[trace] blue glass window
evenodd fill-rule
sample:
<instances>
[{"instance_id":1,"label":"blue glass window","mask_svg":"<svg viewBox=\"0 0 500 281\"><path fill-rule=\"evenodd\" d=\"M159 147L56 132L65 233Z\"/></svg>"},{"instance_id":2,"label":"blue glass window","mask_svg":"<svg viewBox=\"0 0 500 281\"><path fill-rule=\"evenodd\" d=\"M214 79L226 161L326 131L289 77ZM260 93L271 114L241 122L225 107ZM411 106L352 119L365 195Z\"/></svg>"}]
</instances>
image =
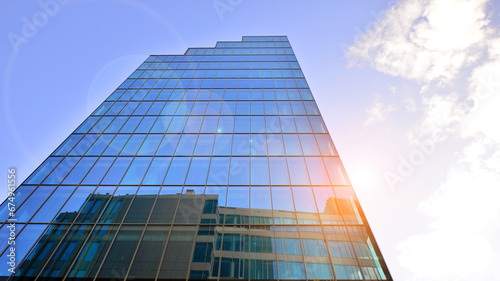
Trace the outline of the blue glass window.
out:
<instances>
[{"instance_id":1,"label":"blue glass window","mask_svg":"<svg viewBox=\"0 0 500 281\"><path fill-rule=\"evenodd\" d=\"M297 255L302 255L301 247L300 244L300 240L295 238L276 238L276 252L280 254Z\"/></svg>"},{"instance_id":2,"label":"blue glass window","mask_svg":"<svg viewBox=\"0 0 500 281\"><path fill-rule=\"evenodd\" d=\"M123 178L121 183L124 184L140 184L147 170L152 159L152 157L136 157L131 164L129 168Z\"/></svg>"},{"instance_id":3,"label":"blue glass window","mask_svg":"<svg viewBox=\"0 0 500 281\"><path fill-rule=\"evenodd\" d=\"M321 157L306 157L306 161L311 180L313 185L329 185L330 181Z\"/></svg>"},{"instance_id":4,"label":"blue glass window","mask_svg":"<svg viewBox=\"0 0 500 281\"><path fill-rule=\"evenodd\" d=\"M204 115L206 110L207 105L208 103L204 101L199 101L195 102L193 107L191 111L191 115Z\"/></svg>"},{"instance_id":5,"label":"blue glass window","mask_svg":"<svg viewBox=\"0 0 500 281\"><path fill-rule=\"evenodd\" d=\"M163 184L168 185L180 185L184 184L184 181L187 173L191 158L189 157L173 157L170 167L166 176L164 180Z\"/></svg>"},{"instance_id":6,"label":"blue glass window","mask_svg":"<svg viewBox=\"0 0 500 281\"><path fill-rule=\"evenodd\" d=\"M68 137L63 144L61 144L53 154L54 155L65 155L78 143L83 136L84 135L74 134Z\"/></svg>"},{"instance_id":7,"label":"blue glass window","mask_svg":"<svg viewBox=\"0 0 500 281\"><path fill-rule=\"evenodd\" d=\"M128 141L120 153L120 155L135 155L142 144L146 136L147 135L141 134L133 134Z\"/></svg>"},{"instance_id":8,"label":"blue glass window","mask_svg":"<svg viewBox=\"0 0 500 281\"><path fill-rule=\"evenodd\" d=\"M120 135L116 135L115 137L103 153L103 155L118 155L121 150L126 143L130 136L131 135L118 134Z\"/></svg>"},{"instance_id":9,"label":"blue glass window","mask_svg":"<svg viewBox=\"0 0 500 281\"><path fill-rule=\"evenodd\" d=\"M221 105L223 104L219 101L210 101L206 109L206 115L219 115L221 110ZM211 99L215 96L212 92Z\"/></svg>"},{"instance_id":10,"label":"blue glass window","mask_svg":"<svg viewBox=\"0 0 500 281\"><path fill-rule=\"evenodd\" d=\"M94 142L98 137L100 135L94 134L88 134L84 136L78 143L68 154L69 155L83 155Z\"/></svg>"},{"instance_id":11,"label":"blue glass window","mask_svg":"<svg viewBox=\"0 0 500 281\"><path fill-rule=\"evenodd\" d=\"M189 170L188 175L187 173L186 185L203 185L206 183L208 170L209 168L210 161L210 157L193 157Z\"/></svg>"},{"instance_id":12,"label":"blue glass window","mask_svg":"<svg viewBox=\"0 0 500 281\"><path fill-rule=\"evenodd\" d=\"M115 185L120 182L120 181L128 167L132 161L133 157L117 157L117 158L111 167L101 183L102 184L111 184Z\"/></svg>"},{"instance_id":13,"label":"blue glass window","mask_svg":"<svg viewBox=\"0 0 500 281\"><path fill-rule=\"evenodd\" d=\"M184 156L191 156L195 147L198 135L194 134L183 134L181 137L175 153L176 157L177 155Z\"/></svg>"},{"instance_id":14,"label":"blue glass window","mask_svg":"<svg viewBox=\"0 0 500 281\"><path fill-rule=\"evenodd\" d=\"M291 181L292 186L293 185L308 185L309 183L309 178L307 173L306 166L302 157L287 157L287 159Z\"/></svg>"},{"instance_id":15,"label":"blue glass window","mask_svg":"<svg viewBox=\"0 0 500 281\"><path fill-rule=\"evenodd\" d=\"M226 206L229 207L248 209L249 207L249 187L247 186L229 186L228 189L227 199L227 203Z\"/></svg>"},{"instance_id":16,"label":"blue glass window","mask_svg":"<svg viewBox=\"0 0 500 281\"><path fill-rule=\"evenodd\" d=\"M234 135L221 134L217 134L216 137L213 151L213 155L223 155L223 156L227 155L231 155L232 140L233 136Z\"/></svg>"},{"instance_id":17,"label":"blue glass window","mask_svg":"<svg viewBox=\"0 0 500 281\"><path fill-rule=\"evenodd\" d=\"M49 175L43 182L45 184L57 184L61 182L77 162L81 158L79 157L65 157Z\"/></svg>"},{"instance_id":18,"label":"blue glass window","mask_svg":"<svg viewBox=\"0 0 500 281\"><path fill-rule=\"evenodd\" d=\"M302 151L300 143L298 136L294 134L289 134L291 135L283 135L285 150L287 155L302 155Z\"/></svg>"},{"instance_id":19,"label":"blue glass window","mask_svg":"<svg viewBox=\"0 0 500 281\"><path fill-rule=\"evenodd\" d=\"M300 279L302 280L306 279L305 272L304 264L300 262L282 261L278 261L278 265L279 275L280 279Z\"/></svg>"},{"instance_id":20,"label":"blue glass window","mask_svg":"<svg viewBox=\"0 0 500 281\"><path fill-rule=\"evenodd\" d=\"M187 117L185 116L174 116L167 130L167 133L180 133L183 131L185 123L186 123L187 119Z\"/></svg>"},{"instance_id":21,"label":"blue glass window","mask_svg":"<svg viewBox=\"0 0 500 281\"><path fill-rule=\"evenodd\" d=\"M297 132L293 116L280 116L281 128L283 133L295 133Z\"/></svg>"},{"instance_id":22,"label":"blue glass window","mask_svg":"<svg viewBox=\"0 0 500 281\"><path fill-rule=\"evenodd\" d=\"M280 120L278 116L266 116L266 131L269 133L281 133L281 131Z\"/></svg>"},{"instance_id":23,"label":"blue glass window","mask_svg":"<svg viewBox=\"0 0 500 281\"><path fill-rule=\"evenodd\" d=\"M217 129L217 133L231 133L233 132L233 128L235 121L233 116L221 116L219 122Z\"/></svg>"},{"instance_id":24,"label":"blue glass window","mask_svg":"<svg viewBox=\"0 0 500 281\"><path fill-rule=\"evenodd\" d=\"M136 116L131 116L127 121L123 127L121 128L120 133L133 133L142 119L142 117Z\"/></svg>"},{"instance_id":25,"label":"blue glass window","mask_svg":"<svg viewBox=\"0 0 500 281\"><path fill-rule=\"evenodd\" d=\"M316 139L318 143L322 155L329 156L335 156L338 154L337 153L334 146L332 141L329 135L325 134L316 134Z\"/></svg>"},{"instance_id":26,"label":"blue glass window","mask_svg":"<svg viewBox=\"0 0 500 281\"><path fill-rule=\"evenodd\" d=\"M294 118L296 123L298 133L312 133L312 129L309 123L307 116L295 116Z\"/></svg>"},{"instance_id":27,"label":"blue glass window","mask_svg":"<svg viewBox=\"0 0 500 281\"><path fill-rule=\"evenodd\" d=\"M50 196L44 204L36 214L30 222L51 222L54 217L55 217L59 210L62 206L67 201L69 196L70 196L76 188L73 186L59 186Z\"/></svg>"},{"instance_id":28,"label":"blue glass window","mask_svg":"<svg viewBox=\"0 0 500 281\"><path fill-rule=\"evenodd\" d=\"M215 133L217 132L217 128L219 117L217 116L205 116L203 122L200 133Z\"/></svg>"},{"instance_id":29,"label":"blue glass window","mask_svg":"<svg viewBox=\"0 0 500 281\"><path fill-rule=\"evenodd\" d=\"M252 186L250 190L250 204L252 209L260 209L271 210L272 208L271 198L270 187L266 186L265 187L261 186ZM274 252L274 248L273 251L271 252Z\"/></svg>"},{"instance_id":30,"label":"blue glass window","mask_svg":"<svg viewBox=\"0 0 500 281\"><path fill-rule=\"evenodd\" d=\"M164 136L162 141L156 152L156 155L168 156L173 155L178 142L181 136L181 135L176 134L174 135L170 135L170 134Z\"/></svg>"},{"instance_id":31,"label":"blue glass window","mask_svg":"<svg viewBox=\"0 0 500 281\"><path fill-rule=\"evenodd\" d=\"M268 154L271 155L284 155L285 153L283 142L282 135L278 134L268 134L267 137Z\"/></svg>"},{"instance_id":32,"label":"blue glass window","mask_svg":"<svg viewBox=\"0 0 500 281\"><path fill-rule=\"evenodd\" d=\"M270 157L269 160L271 183L273 185L289 185L290 183L288 173L287 165L285 157Z\"/></svg>"},{"instance_id":33,"label":"blue glass window","mask_svg":"<svg viewBox=\"0 0 500 281\"><path fill-rule=\"evenodd\" d=\"M203 116L190 116L187 121L183 132L186 133L198 133L200 129L203 120Z\"/></svg>"},{"instance_id":34,"label":"blue glass window","mask_svg":"<svg viewBox=\"0 0 500 281\"><path fill-rule=\"evenodd\" d=\"M262 156L267 155L267 147L266 134L252 134L250 140L251 151L251 155L258 155Z\"/></svg>"},{"instance_id":35,"label":"blue glass window","mask_svg":"<svg viewBox=\"0 0 500 281\"><path fill-rule=\"evenodd\" d=\"M250 133L250 116L236 116L235 119L235 128L234 132L237 133Z\"/></svg>"},{"instance_id":36,"label":"blue glass window","mask_svg":"<svg viewBox=\"0 0 500 281\"><path fill-rule=\"evenodd\" d=\"M92 168L88 173L85 178L82 182L82 184L94 184L94 185L99 183L115 159L114 157L102 157L97 160L97 161Z\"/></svg>"},{"instance_id":37,"label":"blue glass window","mask_svg":"<svg viewBox=\"0 0 500 281\"><path fill-rule=\"evenodd\" d=\"M254 185L269 185L269 174L268 161L267 157L251 157L251 184Z\"/></svg>"},{"instance_id":38,"label":"blue glass window","mask_svg":"<svg viewBox=\"0 0 500 281\"><path fill-rule=\"evenodd\" d=\"M248 134L235 134L233 138L232 151L232 155L239 155L241 156L250 155L250 135Z\"/></svg>"},{"instance_id":39,"label":"blue glass window","mask_svg":"<svg viewBox=\"0 0 500 281\"><path fill-rule=\"evenodd\" d=\"M101 135L94 143L86 153L86 155L100 155L107 147L111 141L113 139L114 135Z\"/></svg>"},{"instance_id":40,"label":"blue glass window","mask_svg":"<svg viewBox=\"0 0 500 281\"><path fill-rule=\"evenodd\" d=\"M161 141L163 136L161 135L155 135L151 134L146 137L139 150L136 155L154 155Z\"/></svg>"},{"instance_id":41,"label":"blue glass window","mask_svg":"<svg viewBox=\"0 0 500 281\"><path fill-rule=\"evenodd\" d=\"M264 116L251 116L251 132L254 133L265 133L266 131L266 127L265 120Z\"/></svg>"},{"instance_id":42,"label":"blue glass window","mask_svg":"<svg viewBox=\"0 0 500 281\"><path fill-rule=\"evenodd\" d=\"M329 176L333 185L348 185L350 184L344 169L338 157L325 157L324 159L325 163L328 173Z\"/></svg>"},{"instance_id":43,"label":"blue glass window","mask_svg":"<svg viewBox=\"0 0 500 281\"><path fill-rule=\"evenodd\" d=\"M325 280L333 279L333 275L330 264L318 263L306 263L307 275L309 279L318 279Z\"/></svg>"},{"instance_id":44,"label":"blue glass window","mask_svg":"<svg viewBox=\"0 0 500 281\"><path fill-rule=\"evenodd\" d=\"M295 186L293 187L292 187L295 204L296 211L301 212L312 212L316 213L317 212L316 205L311 188L308 186Z\"/></svg>"},{"instance_id":45,"label":"blue glass window","mask_svg":"<svg viewBox=\"0 0 500 281\"><path fill-rule=\"evenodd\" d=\"M211 155L213 146L214 146L215 136L214 134L201 134L203 135L199 135L198 139L194 153L194 155Z\"/></svg>"},{"instance_id":46,"label":"blue glass window","mask_svg":"<svg viewBox=\"0 0 500 281\"><path fill-rule=\"evenodd\" d=\"M326 133L328 132L321 116L309 116L310 121L313 129L314 133Z\"/></svg>"},{"instance_id":47,"label":"blue glass window","mask_svg":"<svg viewBox=\"0 0 500 281\"><path fill-rule=\"evenodd\" d=\"M142 183L142 184L155 185L159 185L162 183L168 169L170 163L171 157L154 157L151 163Z\"/></svg>"},{"instance_id":48,"label":"blue glass window","mask_svg":"<svg viewBox=\"0 0 500 281\"><path fill-rule=\"evenodd\" d=\"M156 116L145 116L142 120L140 124L138 126L135 131L135 133L148 133L155 122L157 118Z\"/></svg>"},{"instance_id":49,"label":"blue glass window","mask_svg":"<svg viewBox=\"0 0 500 281\"><path fill-rule=\"evenodd\" d=\"M315 140L314 135L310 134L299 134L301 145L303 149L305 155L320 155L318 147Z\"/></svg>"},{"instance_id":50,"label":"blue glass window","mask_svg":"<svg viewBox=\"0 0 500 281\"><path fill-rule=\"evenodd\" d=\"M50 157L40 165L35 172L33 172L25 182L25 184L37 184L41 182L63 158L61 157Z\"/></svg>"},{"instance_id":51,"label":"blue glass window","mask_svg":"<svg viewBox=\"0 0 500 281\"><path fill-rule=\"evenodd\" d=\"M79 184L80 182L90 169L97 159L97 157L83 157L63 181L64 184Z\"/></svg>"},{"instance_id":52,"label":"blue glass window","mask_svg":"<svg viewBox=\"0 0 500 281\"><path fill-rule=\"evenodd\" d=\"M250 165L248 157L232 157L231 159L229 179L229 184L232 185L248 185L249 183L249 169Z\"/></svg>"},{"instance_id":53,"label":"blue glass window","mask_svg":"<svg viewBox=\"0 0 500 281\"><path fill-rule=\"evenodd\" d=\"M271 190L272 191L273 205L273 210L288 211L294 211L293 200L291 191L290 187L282 186L273 186Z\"/></svg>"}]
</instances>

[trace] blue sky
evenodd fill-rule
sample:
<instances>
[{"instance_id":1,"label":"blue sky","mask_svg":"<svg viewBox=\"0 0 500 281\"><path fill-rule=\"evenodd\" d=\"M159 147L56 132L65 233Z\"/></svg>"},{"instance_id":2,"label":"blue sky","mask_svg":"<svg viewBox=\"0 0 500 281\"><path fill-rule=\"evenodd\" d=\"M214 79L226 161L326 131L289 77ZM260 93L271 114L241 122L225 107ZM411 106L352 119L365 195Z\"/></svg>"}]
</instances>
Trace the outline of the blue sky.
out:
<instances>
[{"instance_id":1,"label":"blue sky","mask_svg":"<svg viewBox=\"0 0 500 281\"><path fill-rule=\"evenodd\" d=\"M497 201L500 194L500 134L498 129L500 100L500 22L498 1L405 0L397 1L258 1L252 0L160 1L70 1L41 0L28 2L3 1L0 10L0 74L2 146L1 170L15 167L22 181L150 54L182 54L189 47L211 47L219 40L241 40L242 35L287 35L297 56L370 223L393 277L398 280L492 280L496 278L493 267L500 262L499 222L500 212ZM5 186L0 192L1 199L7 195Z\"/></svg>"}]
</instances>

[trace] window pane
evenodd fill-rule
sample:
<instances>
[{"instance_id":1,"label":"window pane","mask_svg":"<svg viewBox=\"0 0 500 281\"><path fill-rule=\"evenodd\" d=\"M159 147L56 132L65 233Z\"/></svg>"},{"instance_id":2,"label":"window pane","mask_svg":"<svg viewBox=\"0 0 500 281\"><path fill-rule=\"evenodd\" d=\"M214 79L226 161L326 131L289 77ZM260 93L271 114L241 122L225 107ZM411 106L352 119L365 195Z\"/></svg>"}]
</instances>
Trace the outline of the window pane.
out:
<instances>
[{"instance_id":1,"label":"window pane","mask_svg":"<svg viewBox=\"0 0 500 281\"><path fill-rule=\"evenodd\" d=\"M144 234L137 253L129 273L129 276L141 276L141 278L155 278L164 249L170 228L169 226L148 226Z\"/></svg>"},{"instance_id":2,"label":"window pane","mask_svg":"<svg viewBox=\"0 0 500 281\"><path fill-rule=\"evenodd\" d=\"M296 186L292 187L295 204L296 211L301 212L317 212L316 206L312 192L311 188L307 186Z\"/></svg>"},{"instance_id":3,"label":"window pane","mask_svg":"<svg viewBox=\"0 0 500 281\"><path fill-rule=\"evenodd\" d=\"M288 157L287 159L289 170L292 185L309 185L309 179L303 157Z\"/></svg>"},{"instance_id":4,"label":"window pane","mask_svg":"<svg viewBox=\"0 0 500 281\"><path fill-rule=\"evenodd\" d=\"M212 150L214 143L215 139L215 135L213 134L202 134L204 135L199 135L198 139L194 153L194 155L210 155L212 154Z\"/></svg>"},{"instance_id":5,"label":"window pane","mask_svg":"<svg viewBox=\"0 0 500 281\"><path fill-rule=\"evenodd\" d=\"M170 167L163 183L165 185L180 185L184 184L184 182L189 165L191 158L189 157L173 157Z\"/></svg>"},{"instance_id":6,"label":"window pane","mask_svg":"<svg viewBox=\"0 0 500 281\"><path fill-rule=\"evenodd\" d=\"M131 164L129 168L124 176L122 181L121 184L140 184L147 170L152 159L152 157L136 157Z\"/></svg>"},{"instance_id":7,"label":"window pane","mask_svg":"<svg viewBox=\"0 0 500 281\"><path fill-rule=\"evenodd\" d=\"M290 184L286 160L285 157L270 157L269 160L270 170L271 184L274 185L288 185Z\"/></svg>"},{"instance_id":8,"label":"window pane","mask_svg":"<svg viewBox=\"0 0 500 281\"><path fill-rule=\"evenodd\" d=\"M313 185L329 185L330 181L321 157L306 157L306 161L311 180Z\"/></svg>"},{"instance_id":9,"label":"window pane","mask_svg":"<svg viewBox=\"0 0 500 281\"><path fill-rule=\"evenodd\" d=\"M189 170L188 175L187 173L186 185L205 185L207 178L208 168L209 170L210 157L193 157Z\"/></svg>"},{"instance_id":10,"label":"window pane","mask_svg":"<svg viewBox=\"0 0 500 281\"><path fill-rule=\"evenodd\" d=\"M213 155L221 155L226 156L231 155L232 140L233 136L234 135L224 134L217 134L216 137L213 151Z\"/></svg>"},{"instance_id":11,"label":"window pane","mask_svg":"<svg viewBox=\"0 0 500 281\"><path fill-rule=\"evenodd\" d=\"M210 166L207 183L209 185L223 185L227 184L228 180L229 165L230 159L229 157L213 157Z\"/></svg>"},{"instance_id":12,"label":"window pane","mask_svg":"<svg viewBox=\"0 0 500 281\"><path fill-rule=\"evenodd\" d=\"M172 156L177 146L177 144L180 138L180 134L173 134L175 135L169 134L164 135L164 136L162 141L156 152L156 155L167 156Z\"/></svg>"},{"instance_id":13,"label":"window pane","mask_svg":"<svg viewBox=\"0 0 500 281\"><path fill-rule=\"evenodd\" d=\"M254 185L269 185L269 176L268 161L267 157L251 157L251 184Z\"/></svg>"},{"instance_id":14,"label":"window pane","mask_svg":"<svg viewBox=\"0 0 500 281\"><path fill-rule=\"evenodd\" d=\"M232 185L248 185L249 183L249 165L250 167L249 158L247 157L232 157L231 160L229 179L229 184Z\"/></svg>"}]
</instances>

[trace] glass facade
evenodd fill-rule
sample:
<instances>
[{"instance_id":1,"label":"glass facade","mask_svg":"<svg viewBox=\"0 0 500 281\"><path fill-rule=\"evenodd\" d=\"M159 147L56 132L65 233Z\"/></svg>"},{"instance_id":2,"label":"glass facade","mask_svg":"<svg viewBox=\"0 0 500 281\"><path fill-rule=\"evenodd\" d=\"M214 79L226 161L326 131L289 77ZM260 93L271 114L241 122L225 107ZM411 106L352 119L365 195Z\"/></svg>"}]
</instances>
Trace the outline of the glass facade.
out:
<instances>
[{"instance_id":1,"label":"glass facade","mask_svg":"<svg viewBox=\"0 0 500 281\"><path fill-rule=\"evenodd\" d=\"M249 36L238 42L218 42L214 48L190 48L182 55L151 55L16 189L15 204L17 208L14 217L10 217L7 200L0 206L0 253L1 275L12 280L179 280L195 279L392 280L293 51L286 36ZM15 241L16 269L14 274L8 271L10 223L16 219Z\"/></svg>"}]
</instances>

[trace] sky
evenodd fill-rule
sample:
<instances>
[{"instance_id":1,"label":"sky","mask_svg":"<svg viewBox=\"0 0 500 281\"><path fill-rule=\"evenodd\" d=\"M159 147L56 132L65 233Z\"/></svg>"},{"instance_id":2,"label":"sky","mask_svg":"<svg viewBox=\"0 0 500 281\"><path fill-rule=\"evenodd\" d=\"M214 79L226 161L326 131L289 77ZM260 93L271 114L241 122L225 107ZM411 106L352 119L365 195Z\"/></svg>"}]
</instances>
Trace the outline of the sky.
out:
<instances>
[{"instance_id":1,"label":"sky","mask_svg":"<svg viewBox=\"0 0 500 281\"><path fill-rule=\"evenodd\" d=\"M500 280L496 268L500 262L500 97L500 1L475 0L311 1L209 0L205 1L107 1L61 0L19 1L7 0L0 3L0 31L1 169L15 168L20 183L150 54L183 54L188 47L213 47L217 41L239 40L246 35L287 35L320 109L394 280L423 281ZM5 184L0 190L0 198L6 198L7 188Z\"/></svg>"}]
</instances>

